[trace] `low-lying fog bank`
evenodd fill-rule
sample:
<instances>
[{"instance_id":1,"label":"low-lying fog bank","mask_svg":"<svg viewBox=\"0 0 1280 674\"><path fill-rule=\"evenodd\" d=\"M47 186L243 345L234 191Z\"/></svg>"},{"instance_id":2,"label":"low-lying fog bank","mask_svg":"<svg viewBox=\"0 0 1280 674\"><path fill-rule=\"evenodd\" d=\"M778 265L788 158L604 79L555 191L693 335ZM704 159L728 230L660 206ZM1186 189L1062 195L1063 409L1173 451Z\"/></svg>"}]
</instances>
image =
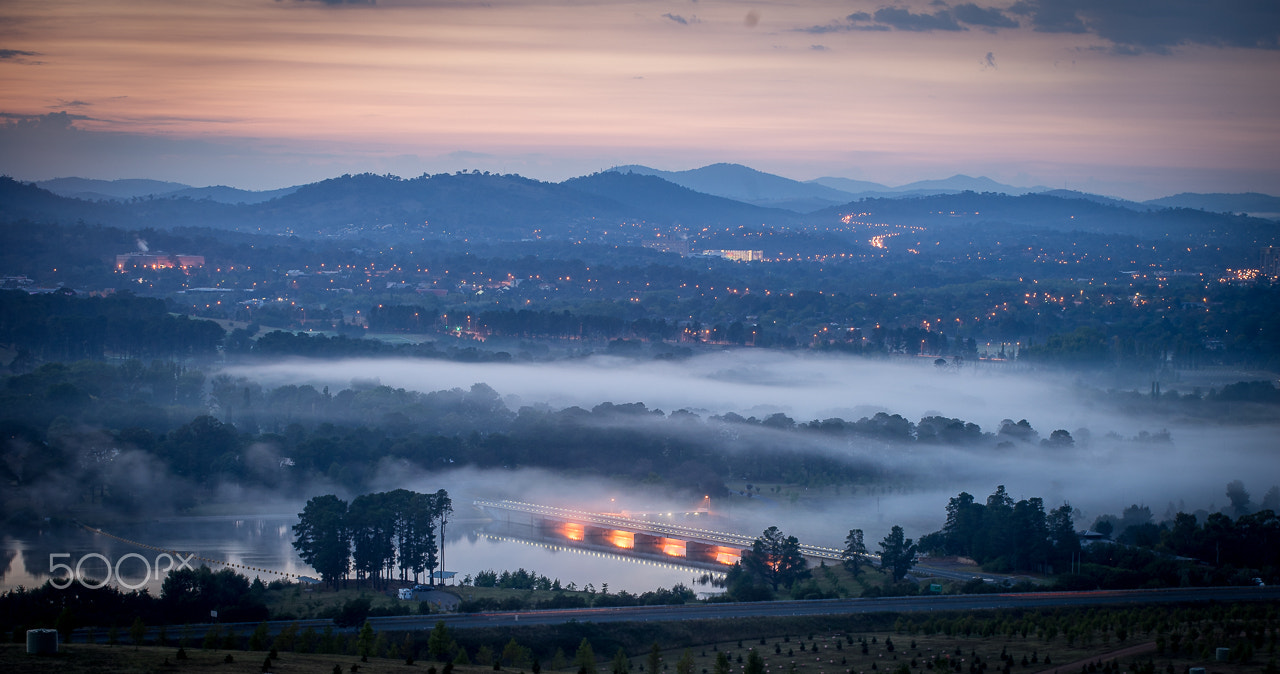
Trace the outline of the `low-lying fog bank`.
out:
<instances>
[{"instance_id":1,"label":"low-lying fog bank","mask_svg":"<svg viewBox=\"0 0 1280 674\"><path fill-rule=\"evenodd\" d=\"M948 498L966 490L982 500L1003 483L1015 499L1042 497L1048 509L1067 501L1079 509L1081 528L1103 513L1118 514L1130 504L1147 505L1159 521L1171 510L1219 509L1226 505L1225 484L1234 479L1244 480L1258 499L1280 479L1280 462L1275 455L1280 424L1208 427L1169 419L1136 419L1089 397L1087 384L1067 376L980 365L939 367L930 359L886 361L747 350L699 356L681 361L637 361L608 357L535 364L472 364L423 360L288 361L226 368L225 374L250 378L266 386L303 383L334 388L377 384L424 392L467 387L481 381L497 391L512 412L525 405L591 408L603 402L642 402L651 410L691 410L703 418L731 413L762 419L779 411L800 422L838 417L850 422L882 411L914 421L933 414L980 424L984 432L995 433L1004 419L1027 419L1043 439L1059 428L1076 436L1072 446L1052 447L1030 443L999 447L865 442L790 434L756 425L742 428L746 437L718 432L725 446L800 448L878 469L894 480L852 490L791 488L731 502L735 529L751 532L776 523L816 542L838 543L849 528L864 528L870 536L899 523L914 537L941 527ZM668 504L652 489L623 493L609 480L572 480L543 471L459 471L410 477L398 466L380 478L386 487L441 487L467 495L494 496L586 507L615 498L639 508ZM617 421L643 433L666 421L660 415ZM734 489L736 477L725 476Z\"/></svg>"},{"instance_id":2,"label":"low-lying fog bank","mask_svg":"<svg viewBox=\"0 0 1280 674\"><path fill-rule=\"evenodd\" d=\"M1070 377L1043 374L1025 375L984 364L938 368L930 358L887 361L758 350L741 350L699 356L679 361L643 361L603 356L546 363L463 363L433 360L370 360L318 361L294 360L227 367L225 374L248 377L267 385L311 383L336 388L373 383L423 392L466 387L481 381L508 398L508 407L540 403L556 407L579 406L590 408L602 402L638 402L670 412L681 408L715 414L730 412L761 417L780 411L798 420L838 417L853 419L883 410L913 419L935 412L995 428L1002 418L1029 419L1036 427L1077 428L1088 424L1097 413L1070 403Z\"/></svg>"}]
</instances>

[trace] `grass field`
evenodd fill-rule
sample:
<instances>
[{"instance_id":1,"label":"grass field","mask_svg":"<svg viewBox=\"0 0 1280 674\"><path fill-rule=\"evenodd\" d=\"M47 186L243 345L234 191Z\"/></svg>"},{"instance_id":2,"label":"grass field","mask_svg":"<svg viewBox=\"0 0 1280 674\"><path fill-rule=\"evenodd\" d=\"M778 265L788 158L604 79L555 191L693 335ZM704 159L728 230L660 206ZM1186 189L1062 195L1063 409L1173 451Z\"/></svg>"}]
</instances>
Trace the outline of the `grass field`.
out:
<instances>
[{"instance_id":1,"label":"grass field","mask_svg":"<svg viewBox=\"0 0 1280 674\"><path fill-rule=\"evenodd\" d=\"M761 656L766 674L1029 674L1065 668L1058 674L1120 674L1184 674L1188 667L1201 666L1216 674L1275 671L1275 634L1278 629L1265 618L1258 648L1245 663L1215 662L1212 648L1239 644L1237 627L1246 623L1219 622L1220 629L1205 631L1193 648L1183 648L1179 654L1157 654L1153 637L1135 627L1120 639L1114 625L1086 636L1080 631L1072 638L1012 630L993 635L912 634L907 630L852 631L832 622L829 629L802 633L782 633L800 623L774 621L781 633L740 639L717 639L684 647L661 649L659 672L645 672L650 650L633 646L627 654L631 674L715 674L718 654L726 654L732 674L744 674L752 649ZM27 656L21 644L0 645L0 672L260 672L267 653L260 651L186 649L188 659L179 661L176 647L65 644L60 655L43 657ZM378 640L380 652L387 657L371 657L363 664L356 655L281 653L269 671L328 673L338 664L345 673L355 664L365 673L442 671L441 664L424 660L406 666L402 652L405 634L395 633ZM547 650L547 643L531 643L538 633L520 631L487 633L482 647L470 646L468 656L475 664L455 667L456 674L481 674L496 671L487 654L501 653L504 639L518 638L537 652ZM541 671L577 672L574 649L559 648L555 655L541 655ZM739 628L758 634L771 623L723 621L692 633L722 636ZM593 628L600 645L594 647L598 673L611 672L614 652L602 646L611 639ZM427 633L411 634L419 658L426 658ZM631 643L644 627L619 625L606 628L619 633L631 632ZM504 666L501 671L527 673L532 669L526 660L520 667Z\"/></svg>"},{"instance_id":2,"label":"grass field","mask_svg":"<svg viewBox=\"0 0 1280 674\"><path fill-rule=\"evenodd\" d=\"M267 653L238 651L203 651L197 648L187 649L188 659L178 661L174 647L141 647L136 650L131 646L65 645L62 652L55 656L34 657L25 655L25 645L5 644L0 647L0 671L24 673L95 674L185 672L261 672ZM379 674L391 672L427 672L429 662L408 667L402 659L369 657L368 662L361 662L358 656L285 653L273 661L270 671L282 674L321 674L332 672L334 665L339 665L343 672L349 672L352 664L358 665L360 673ZM456 674L476 674L491 672L491 668L459 667ZM232 655L233 663L225 662L228 654Z\"/></svg>"}]
</instances>

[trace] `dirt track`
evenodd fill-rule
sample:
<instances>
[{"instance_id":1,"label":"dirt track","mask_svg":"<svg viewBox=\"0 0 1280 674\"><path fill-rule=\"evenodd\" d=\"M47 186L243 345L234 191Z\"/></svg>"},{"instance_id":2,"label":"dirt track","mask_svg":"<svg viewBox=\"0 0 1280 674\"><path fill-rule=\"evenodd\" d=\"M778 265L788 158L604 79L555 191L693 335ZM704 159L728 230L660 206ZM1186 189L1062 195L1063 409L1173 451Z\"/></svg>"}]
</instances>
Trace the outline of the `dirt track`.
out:
<instances>
[{"instance_id":1,"label":"dirt track","mask_svg":"<svg viewBox=\"0 0 1280 674\"><path fill-rule=\"evenodd\" d=\"M1041 670L1040 674L1073 674L1079 671L1081 667L1093 662L1112 660L1142 654L1150 651L1154 651L1156 646L1155 642L1147 642L1110 652L1089 657L1089 658L1061 665L1056 665L1049 669Z\"/></svg>"}]
</instances>

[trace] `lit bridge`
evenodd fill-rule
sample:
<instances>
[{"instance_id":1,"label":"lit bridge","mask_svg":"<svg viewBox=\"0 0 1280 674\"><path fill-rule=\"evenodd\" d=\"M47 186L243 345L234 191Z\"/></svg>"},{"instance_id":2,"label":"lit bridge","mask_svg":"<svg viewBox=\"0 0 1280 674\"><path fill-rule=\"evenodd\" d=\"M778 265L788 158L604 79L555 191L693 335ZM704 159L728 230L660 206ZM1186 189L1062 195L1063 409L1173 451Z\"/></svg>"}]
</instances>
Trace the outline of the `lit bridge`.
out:
<instances>
[{"instance_id":1,"label":"lit bridge","mask_svg":"<svg viewBox=\"0 0 1280 674\"><path fill-rule=\"evenodd\" d=\"M476 500L473 505L502 517L505 522L511 522L513 517L527 519L527 523L576 543L599 546L637 553L659 554L697 564L732 565L740 560L742 551L752 547L756 537L667 522L634 518L623 514L599 513L507 500L498 501ZM840 560L842 550L802 544L799 551L806 557L815 559Z\"/></svg>"}]
</instances>

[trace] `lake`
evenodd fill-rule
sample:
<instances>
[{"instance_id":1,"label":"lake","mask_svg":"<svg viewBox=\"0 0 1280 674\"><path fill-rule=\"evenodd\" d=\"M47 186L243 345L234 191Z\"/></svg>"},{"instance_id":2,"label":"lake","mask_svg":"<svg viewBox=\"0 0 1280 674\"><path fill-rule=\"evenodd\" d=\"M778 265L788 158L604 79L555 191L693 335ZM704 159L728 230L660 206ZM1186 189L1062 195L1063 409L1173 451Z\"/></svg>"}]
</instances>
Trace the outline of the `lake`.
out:
<instances>
[{"instance_id":1,"label":"lake","mask_svg":"<svg viewBox=\"0 0 1280 674\"><path fill-rule=\"evenodd\" d=\"M248 516L181 517L118 526L101 535L79 527L60 526L4 536L0 559L0 590L41 586L57 565L78 566L87 583L94 585L107 575L107 563L112 565L111 582L122 589L145 588L158 596L166 567L180 564L164 553L118 540L123 539L189 555L226 562L249 578L259 577L266 583L282 576L250 569L264 569L305 576L319 577L297 554L292 545L295 514ZM598 549L577 548L558 540L488 522L463 520L449 523L444 553L447 570L458 573L451 585L479 571L526 569L581 588L591 584L597 589L608 583L609 590L638 593L683 582L698 591L692 580L707 570L658 559L634 557ZM214 572L227 567L210 564ZM191 559L190 566L199 566L198 559Z\"/></svg>"}]
</instances>

